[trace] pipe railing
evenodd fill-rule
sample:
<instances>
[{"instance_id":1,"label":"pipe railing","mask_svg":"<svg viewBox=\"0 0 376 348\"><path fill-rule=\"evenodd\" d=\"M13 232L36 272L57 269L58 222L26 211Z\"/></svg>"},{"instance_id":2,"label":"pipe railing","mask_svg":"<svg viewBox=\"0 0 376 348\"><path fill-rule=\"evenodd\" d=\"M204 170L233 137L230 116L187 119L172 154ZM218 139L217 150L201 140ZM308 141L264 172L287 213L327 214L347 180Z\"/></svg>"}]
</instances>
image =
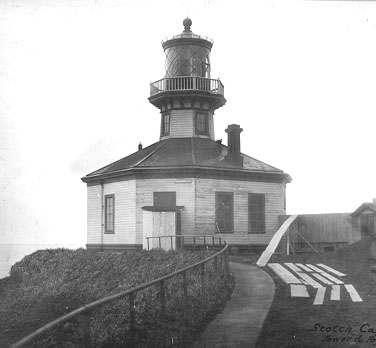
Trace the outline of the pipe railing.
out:
<instances>
[{"instance_id":1,"label":"pipe railing","mask_svg":"<svg viewBox=\"0 0 376 348\"><path fill-rule=\"evenodd\" d=\"M150 84L150 95L152 96L156 94L168 91L183 90L194 90L205 91L209 92L213 94L217 94L224 95L224 87L222 83L219 79L210 79L202 77L192 76L184 76L180 77L163 78Z\"/></svg>"},{"instance_id":2,"label":"pipe railing","mask_svg":"<svg viewBox=\"0 0 376 348\"><path fill-rule=\"evenodd\" d=\"M192 270L200 268L200 279L201 295L205 294L205 272L211 261L213 264L214 270L222 275L226 285L230 275L229 268L228 245L226 241L222 238L217 236L198 236L194 235L190 236L185 236L169 236L147 237L149 246L149 239L159 239L158 245L162 245L161 239L166 239L171 240L171 237L182 240L181 249L188 246L214 248L219 247L220 250L207 258L192 265L157 279L132 288L126 291L111 295L85 305L62 316L38 329L19 341L11 345L10 348L28 347L40 337L59 325L80 318L80 331L86 347L92 347L90 328L90 316L93 311L105 305L127 297L128 297L129 321L129 335L130 341L134 343L136 327L135 299L138 293L155 285L159 286L159 297L161 312L165 311L166 307L166 298L165 289L167 281L180 276L182 277L182 287L183 297L186 303L188 295L187 273ZM189 238L191 238L192 243L188 243ZM212 243L205 243L210 240Z\"/></svg>"}]
</instances>

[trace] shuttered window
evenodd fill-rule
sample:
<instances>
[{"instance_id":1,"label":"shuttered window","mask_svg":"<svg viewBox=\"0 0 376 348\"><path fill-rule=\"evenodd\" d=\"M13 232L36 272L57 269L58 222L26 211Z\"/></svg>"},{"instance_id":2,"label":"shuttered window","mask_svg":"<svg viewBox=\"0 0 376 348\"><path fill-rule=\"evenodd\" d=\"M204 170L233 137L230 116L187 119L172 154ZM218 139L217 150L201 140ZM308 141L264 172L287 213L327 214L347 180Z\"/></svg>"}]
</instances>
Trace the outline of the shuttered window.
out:
<instances>
[{"instance_id":1,"label":"shuttered window","mask_svg":"<svg viewBox=\"0 0 376 348\"><path fill-rule=\"evenodd\" d=\"M196 116L196 133L199 134L208 134L208 118L206 113L197 113Z\"/></svg>"},{"instance_id":2,"label":"shuttered window","mask_svg":"<svg viewBox=\"0 0 376 348\"><path fill-rule=\"evenodd\" d=\"M111 195L106 195L105 198L105 233L114 233L115 211L115 197L112 193Z\"/></svg>"},{"instance_id":3,"label":"shuttered window","mask_svg":"<svg viewBox=\"0 0 376 348\"><path fill-rule=\"evenodd\" d=\"M164 208L175 208L176 206L176 192L154 192L154 205L155 207Z\"/></svg>"},{"instance_id":4,"label":"shuttered window","mask_svg":"<svg viewBox=\"0 0 376 348\"><path fill-rule=\"evenodd\" d=\"M256 234L261 234L265 233L265 194L249 194L248 199L249 223L249 233Z\"/></svg>"},{"instance_id":5,"label":"shuttered window","mask_svg":"<svg viewBox=\"0 0 376 348\"><path fill-rule=\"evenodd\" d=\"M161 134L162 136L167 135L170 133L170 114L164 114L162 115L161 128Z\"/></svg>"},{"instance_id":6,"label":"shuttered window","mask_svg":"<svg viewBox=\"0 0 376 348\"><path fill-rule=\"evenodd\" d=\"M216 233L233 233L234 222L233 205L233 193L227 192L216 192L216 225L215 227Z\"/></svg>"}]
</instances>

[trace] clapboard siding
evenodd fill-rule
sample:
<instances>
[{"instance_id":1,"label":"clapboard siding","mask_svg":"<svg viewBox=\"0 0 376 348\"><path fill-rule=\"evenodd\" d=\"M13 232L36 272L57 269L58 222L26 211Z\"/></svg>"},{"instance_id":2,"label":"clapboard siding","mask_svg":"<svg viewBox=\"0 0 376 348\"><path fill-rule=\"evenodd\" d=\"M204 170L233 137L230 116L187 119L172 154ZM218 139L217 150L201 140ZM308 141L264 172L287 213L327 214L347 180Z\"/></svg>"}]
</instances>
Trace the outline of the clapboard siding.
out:
<instances>
[{"instance_id":1,"label":"clapboard siding","mask_svg":"<svg viewBox=\"0 0 376 348\"><path fill-rule=\"evenodd\" d=\"M169 135L161 137L161 140L167 139L172 137L176 138L185 137L196 137L209 138L214 140L214 131L213 112L208 111L208 121L209 135L200 135L196 134L195 123L196 113L196 109L184 109L180 110L171 110L170 117L170 131Z\"/></svg>"},{"instance_id":2,"label":"clapboard siding","mask_svg":"<svg viewBox=\"0 0 376 348\"><path fill-rule=\"evenodd\" d=\"M285 191L284 184L274 183L250 182L243 182L226 180L204 179L197 179L196 184L196 209L197 213L195 227L195 233L200 234L215 234L215 192L233 192L234 196L234 233L222 234L231 244L249 243L262 244L268 243L278 227L278 216L284 213L284 197ZM258 193L265 194L265 204L266 234L248 234L248 193Z\"/></svg>"},{"instance_id":3,"label":"clapboard siding","mask_svg":"<svg viewBox=\"0 0 376 348\"><path fill-rule=\"evenodd\" d=\"M297 229L310 243L324 243L328 244L333 243L352 243L361 239L360 232L356 225L355 225L350 213L334 213L332 214L309 214L299 215L297 220L293 224L290 229L291 240L295 243L300 242L304 242L303 238L297 234Z\"/></svg>"},{"instance_id":4,"label":"clapboard siding","mask_svg":"<svg viewBox=\"0 0 376 348\"><path fill-rule=\"evenodd\" d=\"M101 186L99 185L88 187L88 244L123 244L135 244L136 236L136 226L135 219L136 215L135 192L135 180L130 180L128 181L122 181L114 183L104 184L103 191L103 195L114 194L115 196L115 233L111 234L103 234L101 224L102 211L101 210Z\"/></svg>"},{"instance_id":5,"label":"clapboard siding","mask_svg":"<svg viewBox=\"0 0 376 348\"><path fill-rule=\"evenodd\" d=\"M89 244L94 243L92 244L97 244L101 243L101 213L102 215L101 208L101 185L96 185L94 186L88 186L87 189L87 243Z\"/></svg>"},{"instance_id":6,"label":"clapboard siding","mask_svg":"<svg viewBox=\"0 0 376 348\"><path fill-rule=\"evenodd\" d=\"M171 191L176 192L176 204L184 207L181 213L182 234L192 234L194 229L195 211L194 203L195 181L196 180L188 178L186 179L157 179L137 180L136 189L137 193L136 197L136 216L137 224L136 228L137 234L137 238L136 243L143 243L143 213L142 206L153 206L153 193L158 192Z\"/></svg>"}]
</instances>

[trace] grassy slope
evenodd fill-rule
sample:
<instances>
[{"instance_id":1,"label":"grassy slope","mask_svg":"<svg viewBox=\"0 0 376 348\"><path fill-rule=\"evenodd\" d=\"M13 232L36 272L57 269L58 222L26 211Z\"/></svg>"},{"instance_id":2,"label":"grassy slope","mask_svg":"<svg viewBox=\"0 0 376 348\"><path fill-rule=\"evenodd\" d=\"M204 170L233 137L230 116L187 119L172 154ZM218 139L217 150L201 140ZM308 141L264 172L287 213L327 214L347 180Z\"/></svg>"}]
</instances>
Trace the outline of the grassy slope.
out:
<instances>
[{"instance_id":1,"label":"grassy slope","mask_svg":"<svg viewBox=\"0 0 376 348\"><path fill-rule=\"evenodd\" d=\"M178 251L170 252L155 250L149 252L139 251L120 253L101 253L82 250L53 249L34 252L13 266L10 273L10 277L0 280L0 347L5 347L52 320L85 304L113 293L117 293L157 278L192 264L204 258L203 254ZM124 344L124 328L128 323L127 303L117 303L93 314L91 326L92 334L99 341L98 346L115 346ZM135 305L137 314L139 342L144 341L143 346L148 346L147 340L156 334L153 330L164 331L163 327L155 325L161 322L158 308L158 287L137 296ZM182 316L171 307L181 294L181 284L171 282L166 290L167 301L166 308L168 315L177 322L173 316ZM217 296L213 292L217 285L215 278L208 290L208 302L213 306L197 310L198 319L203 320L205 315L218 305L217 298L223 300L228 294ZM188 278L190 289L188 294L192 300L191 306L201 307L197 300L197 274L190 274ZM73 327L65 325L60 331L62 340L66 340L64 336L72 334ZM60 337L46 340L42 346L49 346ZM194 334L194 325L186 326ZM184 336L189 336L190 332L183 332ZM78 340L74 346L81 346ZM166 345L162 342L160 346ZM156 335L155 340L159 339Z\"/></svg>"},{"instance_id":2,"label":"grassy slope","mask_svg":"<svg viewBox=\"0 0 376 348\"><path fill-rule=\"evenodd\" d=\"M358 303L352 302L345 289L341 285L341 301L330 301L330 292L327 288L324 304L320 306L313 306L315 291L310 289L310 298L291 299L289 287L285 284L266 267L265 270L271 274L276 284L276 295L271 309L266 320L258 342L258 347L376 347L376 280L374 268L376 263L376 238L370 238L350 245L333 253L302 255L293 255L276 261L279 262L299 262L316 264L323 263L346 274L345 283L353 284L364 302ZM325 330L331 330L335 325L352 328L351 333L308 331L313 330L316 323L325 326ZM374 328L375 333L371 332L363 333L359 328L365 323L369 323L370 327ZM324 337L331 334L331 338L349 338L348 342L335 342ZM361 343L357 342L357 338L361 333L363 341Z\"/></svg>"}]
</instances>

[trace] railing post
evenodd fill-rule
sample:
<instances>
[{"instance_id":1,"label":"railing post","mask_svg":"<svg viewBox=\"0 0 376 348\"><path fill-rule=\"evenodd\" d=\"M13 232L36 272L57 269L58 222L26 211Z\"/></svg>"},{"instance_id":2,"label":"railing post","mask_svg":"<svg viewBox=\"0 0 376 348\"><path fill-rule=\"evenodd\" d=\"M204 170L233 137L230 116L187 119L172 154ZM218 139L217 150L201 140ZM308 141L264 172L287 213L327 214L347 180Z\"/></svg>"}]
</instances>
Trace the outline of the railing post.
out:
<instances>
[{"instance_id":1,"label":"railing post","mask_svg":"<svg viewBox=\"0 0 376 348\"><path fill-rule=\"evenodd\" d=\"M149 245L149 238L145 238L147 239L147 243L148 251L150 250Z\"/></svg>"},{"instance_id":2,"label":"railing post","mask_svg":"<svg viewBox=\"0 0 376 348\"><path fill-rule=\"evenodd\" d=\"M135 300L135 296L134 292L133 292L129 294L129 304L128 302L129 310L129 331L130 343L130 347L133 347L135 343L135 306L134 304Z\"/></svg>"},{"instance_id":3,"label":"railing post","mask_svg":"<svg viewBox=\"0 0 376 348\"><path fill-rule=\"evenodd\" d=\"M188 315L188 293L187 278L187 274L186 276L187 271L185 271L182 273L183 279L182 285L183 295L183 303L184 317L184 321L187 321L189 316Z\"/></svg>"},{"instance_id":4,"label":"railing post","mask_svg":"<svg viewBox=\"0 0 376 348\"><path fill-rule=\"evenodd\" d=\"M173 238L171 235L170 239L171 237L171 250L173 250Z\"/></svg>"},{"instance_id":5,"label":"railing post","mask_svg":"<svg viewBox=\"0 0 376 348\"><path fill-rule=\"evenodd\" d=\"M82 334L83 342L83 347L88 348L92 347L91 346L90 329L90 313L88 312L84 312L80 317L80 329Z\"/></svg>"},{"instance_id":6,"label":"railing post","mask_svg":"<svg viewBox=\"0 0 376 348\"><path fill-rule=\"evenodd\" d=\"M206 264L202 263L200 268L201 270L201 295L204 300L205 297L205 291L206 293L205 284L205 265Z\"/></svg>"},{"instance_id":7,"label":"railing post","mask_svg":"<svg viewBox=\"0 0 376 348\"><path fill-rule=\"evenodd\" d=\"M227 282L227 279L229 279L230 273L229 264L229 260L228 249L226 249L225 252L225 277Z\"/></svg>"},{"instance_id":8,"label":"railing post","mask_svg":"<svg viewBox=\"0 0 376 348\"><path fill-rule=\"evenodd\" d=\"M160 294L161 310L161 315L164 319L165 315L165 294L164 281L161 281L160 284Z\"/></svg>"},{"instance_id":9,"label":"railing post","mask_svg":"<svg viewBox=\"0 0 376 348\"><path fill-rule=\"evenodd\" d=\"M182 236L181 239L181 249L184 250L184 243L185 245L184 240L184 236Z\"/></svg>"},{"instance_id":10,"label":"railing post","mask_svg":"<svg viewBox=\"0 0 376 348\"><path fill-rule=\"evenodd\" d=\"M194 251L196 248L196 240L194 235L193 240L194 249L193 247Z\"/></svg>"},{"instance_id":11,"label":"railing post","mask_svg":"<svg viewBox=\"0 0 376 348\"><path fill-rule=\"evenodd\" d=\"M218 260L216 255L214 259L214 266L216 275L218 272Z\"/></svg>"},{"instance_id":12,"label":"railing post","mask_svg":"<svg viewBox=\"0 0 376 348\"><path fill-rule=\"evenodd\" d=\"M158 237L159 243L159 249L161 249L161 237Z\"/></svg>"},{"instance_id":13,"label":"railing post","mask_svg":"<svg viewBox=\"0 0 376 348\"><path fill-rule=\"evenodd\" d=\"M196 90L197 88L197 77L192 77L193 83L193 88L191 89Z\"/></svg>"}]
</instances>

